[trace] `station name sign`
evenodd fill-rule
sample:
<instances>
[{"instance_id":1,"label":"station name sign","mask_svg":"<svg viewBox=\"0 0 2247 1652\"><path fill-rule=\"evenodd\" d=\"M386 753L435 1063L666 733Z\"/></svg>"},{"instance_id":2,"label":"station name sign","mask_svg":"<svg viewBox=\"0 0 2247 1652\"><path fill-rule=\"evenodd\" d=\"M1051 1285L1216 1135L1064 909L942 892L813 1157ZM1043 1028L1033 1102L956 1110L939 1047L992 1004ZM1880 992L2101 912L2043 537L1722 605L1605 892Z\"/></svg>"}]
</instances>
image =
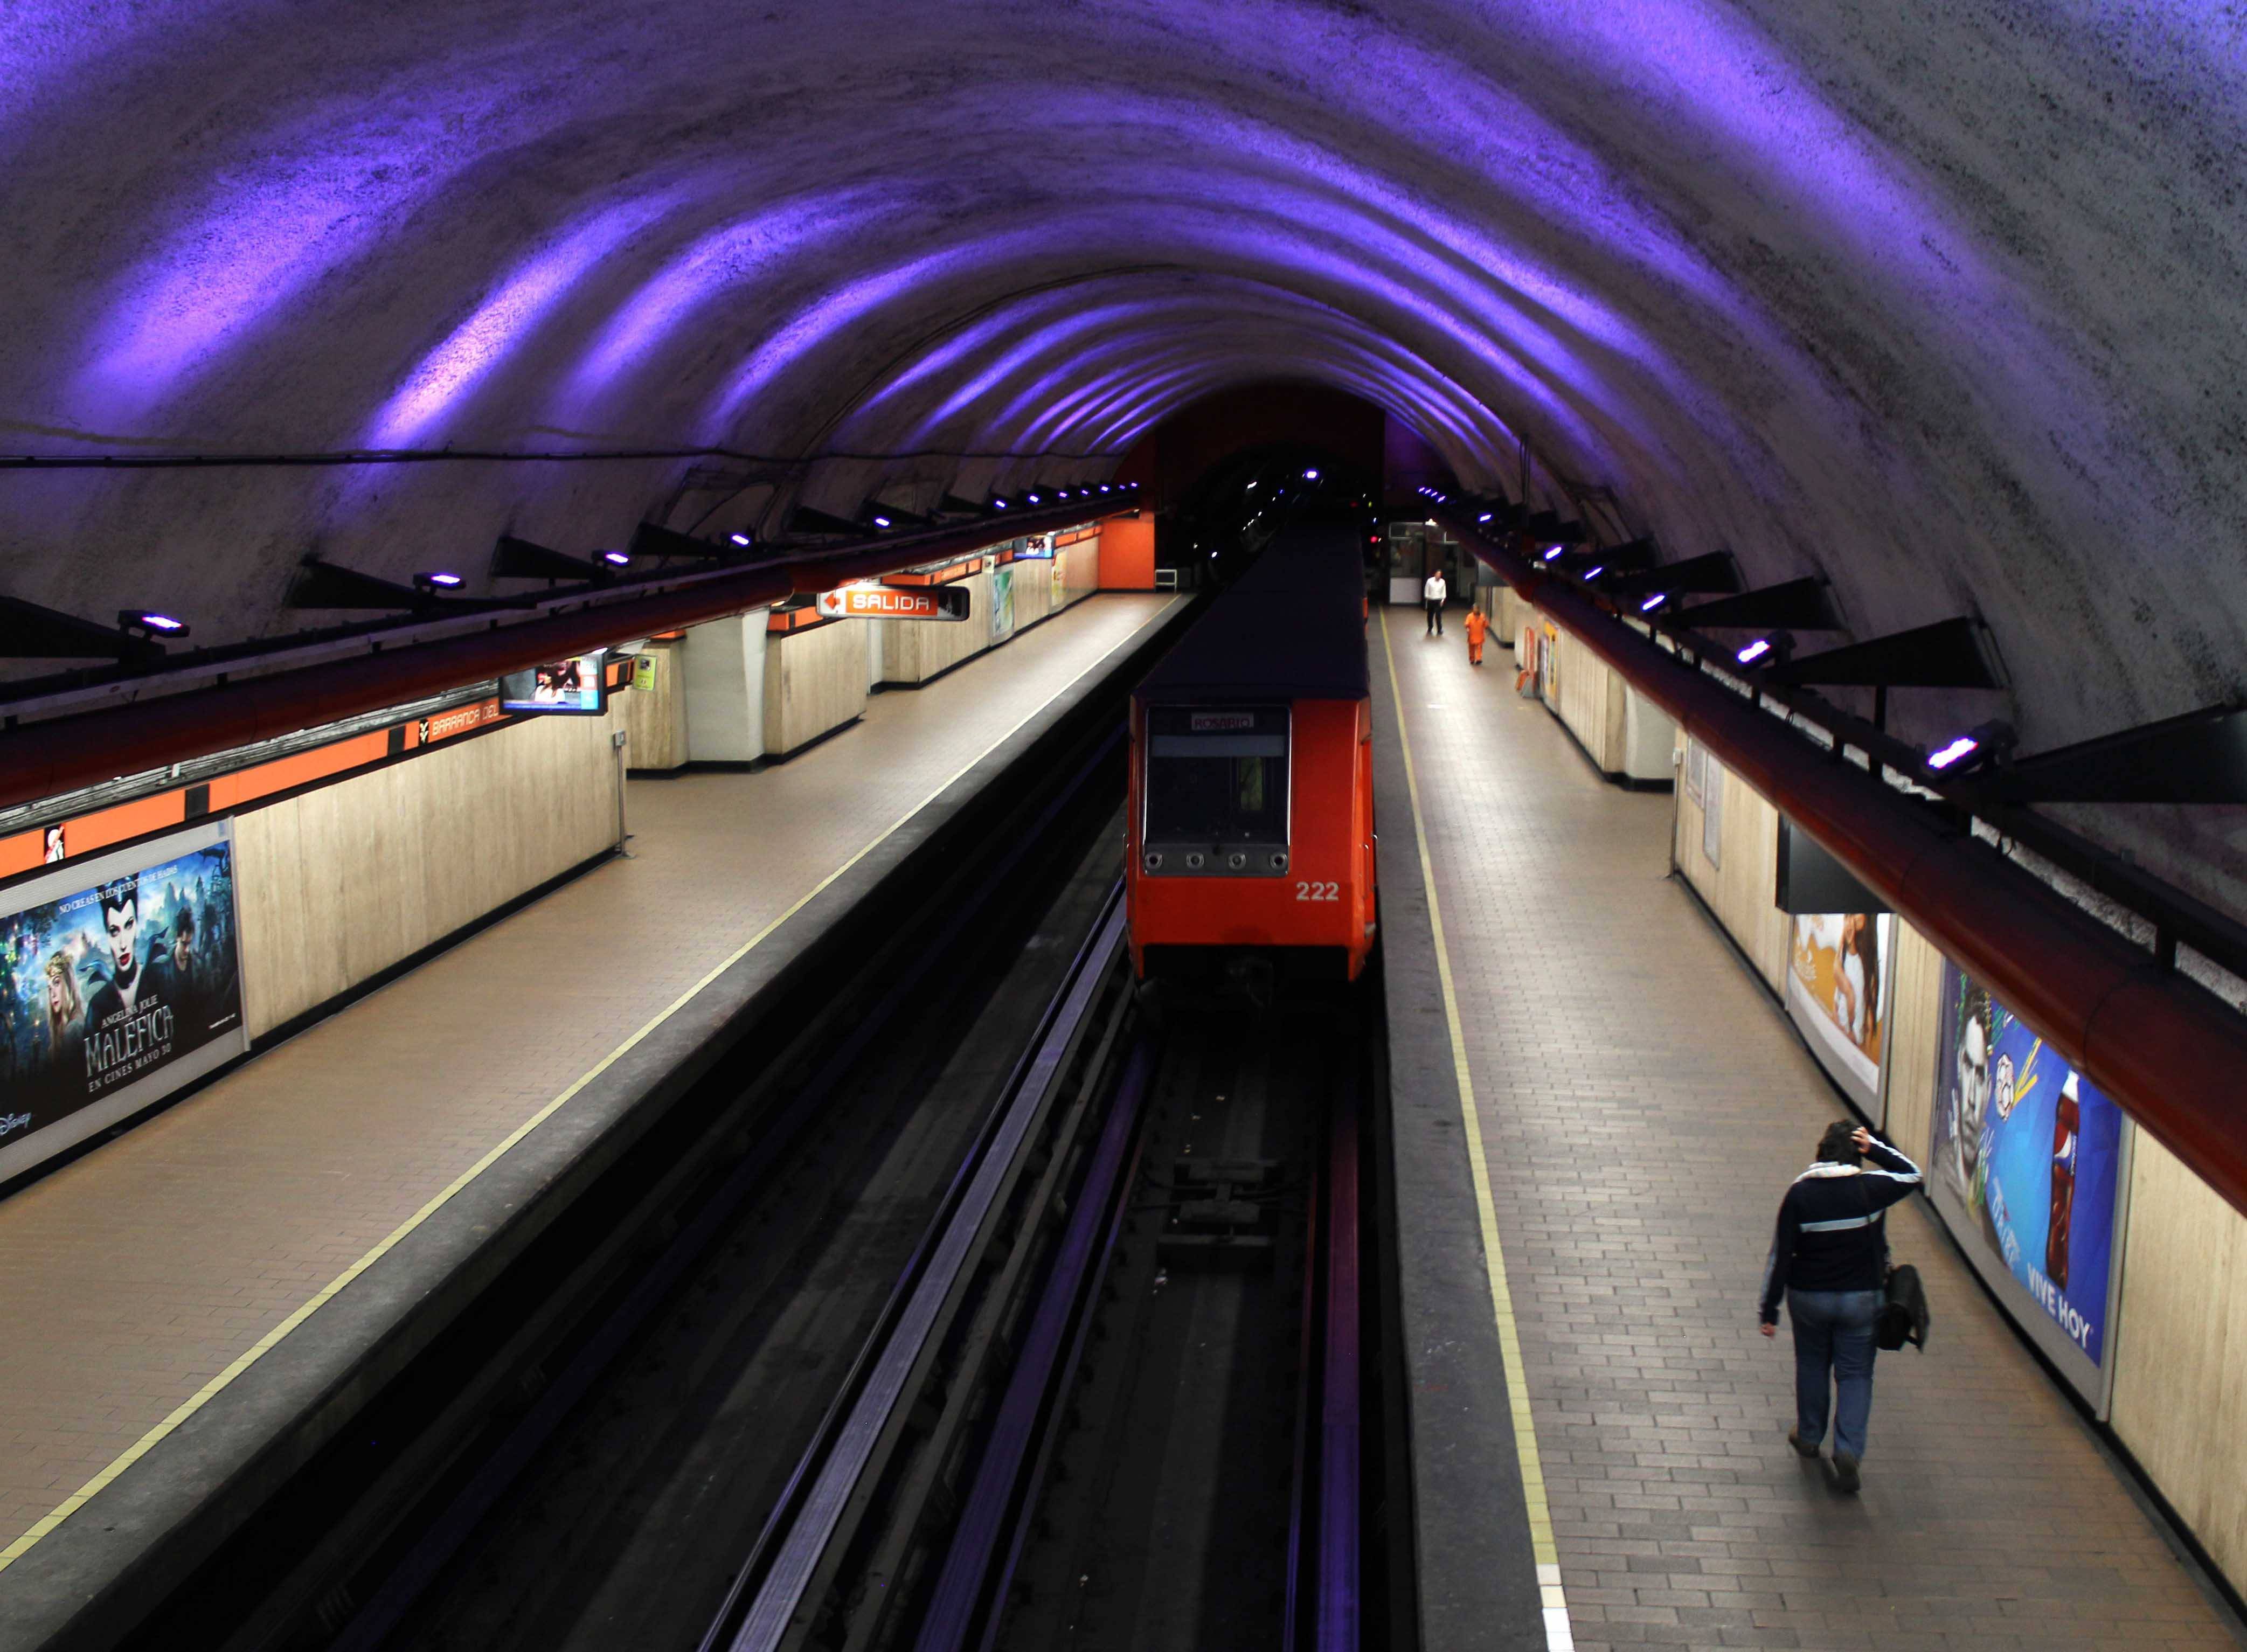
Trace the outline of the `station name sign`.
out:
<instances>
[{"instance_id":1,"label":"station name sign","mask_svg":"<svg viewBox=\"0 0 2247 1652\"><path fill-rule=\"evenodd\" d=\"M819 594L816 604L822 617L958 621L970 618L971 592L964 584L911 588L870 584L849 586Z\"/></svg>"}]
</instances>

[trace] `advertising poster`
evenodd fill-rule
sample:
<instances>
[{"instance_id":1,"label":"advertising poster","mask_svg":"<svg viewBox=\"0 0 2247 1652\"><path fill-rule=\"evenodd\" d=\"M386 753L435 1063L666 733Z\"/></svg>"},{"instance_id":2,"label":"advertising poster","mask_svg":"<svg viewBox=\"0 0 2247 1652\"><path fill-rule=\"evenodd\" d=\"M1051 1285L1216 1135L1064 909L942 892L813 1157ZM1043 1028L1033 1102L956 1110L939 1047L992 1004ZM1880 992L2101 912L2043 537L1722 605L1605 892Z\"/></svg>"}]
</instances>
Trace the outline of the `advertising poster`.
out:
<instances>
[{"instance_id":1,"label":"advertising poster","mask_svg":"<svg viewBox=\"0 0 2247 1652\"><path fill-rule=\"evenodd\" d=\"M1066 601L1066 561L1062 556L1056 554L1048 563L1050 584L1050 611L1058 612Z\"/></svg>"},{"instance_id":2,"label":"advertising poster","mask_svg":"<svg viewBox=\"0 0 2247 1652\"><path fill-rule=\"evenodd\" d=\"M1933 1198L1975 1265L2017 1302L2023 1321L2089 1397L2101 1406L2127 1141L2123 1116L2113 1102L2080 1076L1977 983L1946 964L1929 1177Z\"/></svg>"},{"instance_id":3,"label":"advertising poster","mask_svg":"<svg viewBox=\"0 0 2247 1652\"><path fill-rule=\"evenodd\" d=\"M1882 1119L1882 1078L1888 1014L1893 918L1853 914L1795 914L1785 996L1787 1010L1821 1064L1848 1095L1875 1120Z\"/></svg>"},{"instance_id":4,"label":"advertising poster","mask_svg":"<svg viewBox=\"0 0 2247 1652\"><path fill-rule=\"evenodd\" d=\"M994 643L1012 635L1014 625L1014 567L1010 565L995 570L991 577L992 598L990 621L990 637Z\"/></svg>"},{"instance_id":5,"label":"advertising poster","mask_svg":"<svg viewBox=\"0 0 2247 1652\"><path fill-rule=\"evenodd\" d=\"M224 822L30 880L0 898L0 1176L9 1175L98 1130L243 1050L231 843Z\"/></svg>"},{"instance_id":6,"label":"advertising poster","mask_svg":"<svg viewBox=\"0 0 2247 1652\"><path fill-rule=\"evenodd\" d=\"M1704 748L1703 761L1702 836L1704 854L1711 867L1720 869L1725 771L1721 764Z\"/></svg>"}]
</instances>

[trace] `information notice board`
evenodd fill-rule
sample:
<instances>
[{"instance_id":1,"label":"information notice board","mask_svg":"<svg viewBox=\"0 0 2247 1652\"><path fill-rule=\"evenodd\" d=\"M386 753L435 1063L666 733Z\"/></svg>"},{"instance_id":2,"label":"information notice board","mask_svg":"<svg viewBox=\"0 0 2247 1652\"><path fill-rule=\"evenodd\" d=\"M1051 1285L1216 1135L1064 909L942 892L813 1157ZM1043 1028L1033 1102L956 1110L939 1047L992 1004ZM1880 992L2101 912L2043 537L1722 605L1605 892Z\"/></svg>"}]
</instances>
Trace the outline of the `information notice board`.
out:
<instances>
[{"instance_id":1,"label":"information notice board","mask_svg":"<svg viewBox=\"0 0 2247 1652\"><path fill-rule=\"evenodd\" d=\"M0 1180L18 1174L221 1065L248 1048L242 1010L230 822L222 820L83 861L0 890Z\"/></svg>"}]
</instances>

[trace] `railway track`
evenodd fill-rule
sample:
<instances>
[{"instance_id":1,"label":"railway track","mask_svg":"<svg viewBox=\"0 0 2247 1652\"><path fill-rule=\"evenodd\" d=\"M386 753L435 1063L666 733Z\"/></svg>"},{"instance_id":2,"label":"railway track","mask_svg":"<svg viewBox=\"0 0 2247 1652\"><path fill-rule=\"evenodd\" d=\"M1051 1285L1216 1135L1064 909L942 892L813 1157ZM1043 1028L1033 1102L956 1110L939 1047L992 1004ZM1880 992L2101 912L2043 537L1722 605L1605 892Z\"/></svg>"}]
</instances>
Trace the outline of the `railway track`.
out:
<instances>
[{"instance_id":1,"label":"railway track","mask_svg":"<svg viewBox=\"0 0 2247 1652\"><path fill-rule=\"evenodd\" d=\"M914 1258L701 1644L702 1652L855 1649L1274 1647L1335 1652L1397 1644L1385 1602L1386 1549L1368 1564L1366 1457L1384 1460L1366 1300L1368 1053L1354 999L1264 1008L1226 1000L1153 1027L1132 1023L1121 982L1121 912L1110 912L1057 994L1046 1026ZM1008 1152L1024 1162L1007 1213Z\"/></svg>"}]
</instances>

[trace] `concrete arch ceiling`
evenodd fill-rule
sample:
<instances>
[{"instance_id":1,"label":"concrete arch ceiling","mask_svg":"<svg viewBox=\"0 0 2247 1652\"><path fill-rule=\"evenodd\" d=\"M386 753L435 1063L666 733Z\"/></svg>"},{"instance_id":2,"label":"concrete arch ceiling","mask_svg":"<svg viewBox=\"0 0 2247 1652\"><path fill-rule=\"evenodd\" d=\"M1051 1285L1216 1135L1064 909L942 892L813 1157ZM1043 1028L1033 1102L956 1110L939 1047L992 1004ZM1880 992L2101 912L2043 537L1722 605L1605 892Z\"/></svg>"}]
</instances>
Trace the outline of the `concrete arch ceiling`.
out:
<instances>
[{"instance_id":1,"label":"concrete arch ceiling","mask_svg":"<svg viewBox=\"0 0 2247 1652\"><path fill-rule=\"evenodd\" d=\"M11 324L0 331L0 448L51 454L717 447L816 465L806 497L847 506L868 488L1006 485L1103 474L1133 437L1192 398L1232 384L1293 379L1352 390L1405 419L1472 485L1513 474L1517 435L1684 553L1730 545L1759 579L1823 570L1864 634L1977 607L1998 629L2032 747L2182 709L2237 690L2247 585L2247 26L2236 7L1718 4L1718 0L1344 4L1286 0L943 5L864 0L756 8L487 0L367 8L334 0L25 0L0 17L0 131ZM184 606L215 636L276 629L287 567L309 547L388 573L473 557L500 526L577 547L618 539L678 485L683 461L0 474L0 589L96 614L126 598Z\"/></svg>"}]
</instances>

